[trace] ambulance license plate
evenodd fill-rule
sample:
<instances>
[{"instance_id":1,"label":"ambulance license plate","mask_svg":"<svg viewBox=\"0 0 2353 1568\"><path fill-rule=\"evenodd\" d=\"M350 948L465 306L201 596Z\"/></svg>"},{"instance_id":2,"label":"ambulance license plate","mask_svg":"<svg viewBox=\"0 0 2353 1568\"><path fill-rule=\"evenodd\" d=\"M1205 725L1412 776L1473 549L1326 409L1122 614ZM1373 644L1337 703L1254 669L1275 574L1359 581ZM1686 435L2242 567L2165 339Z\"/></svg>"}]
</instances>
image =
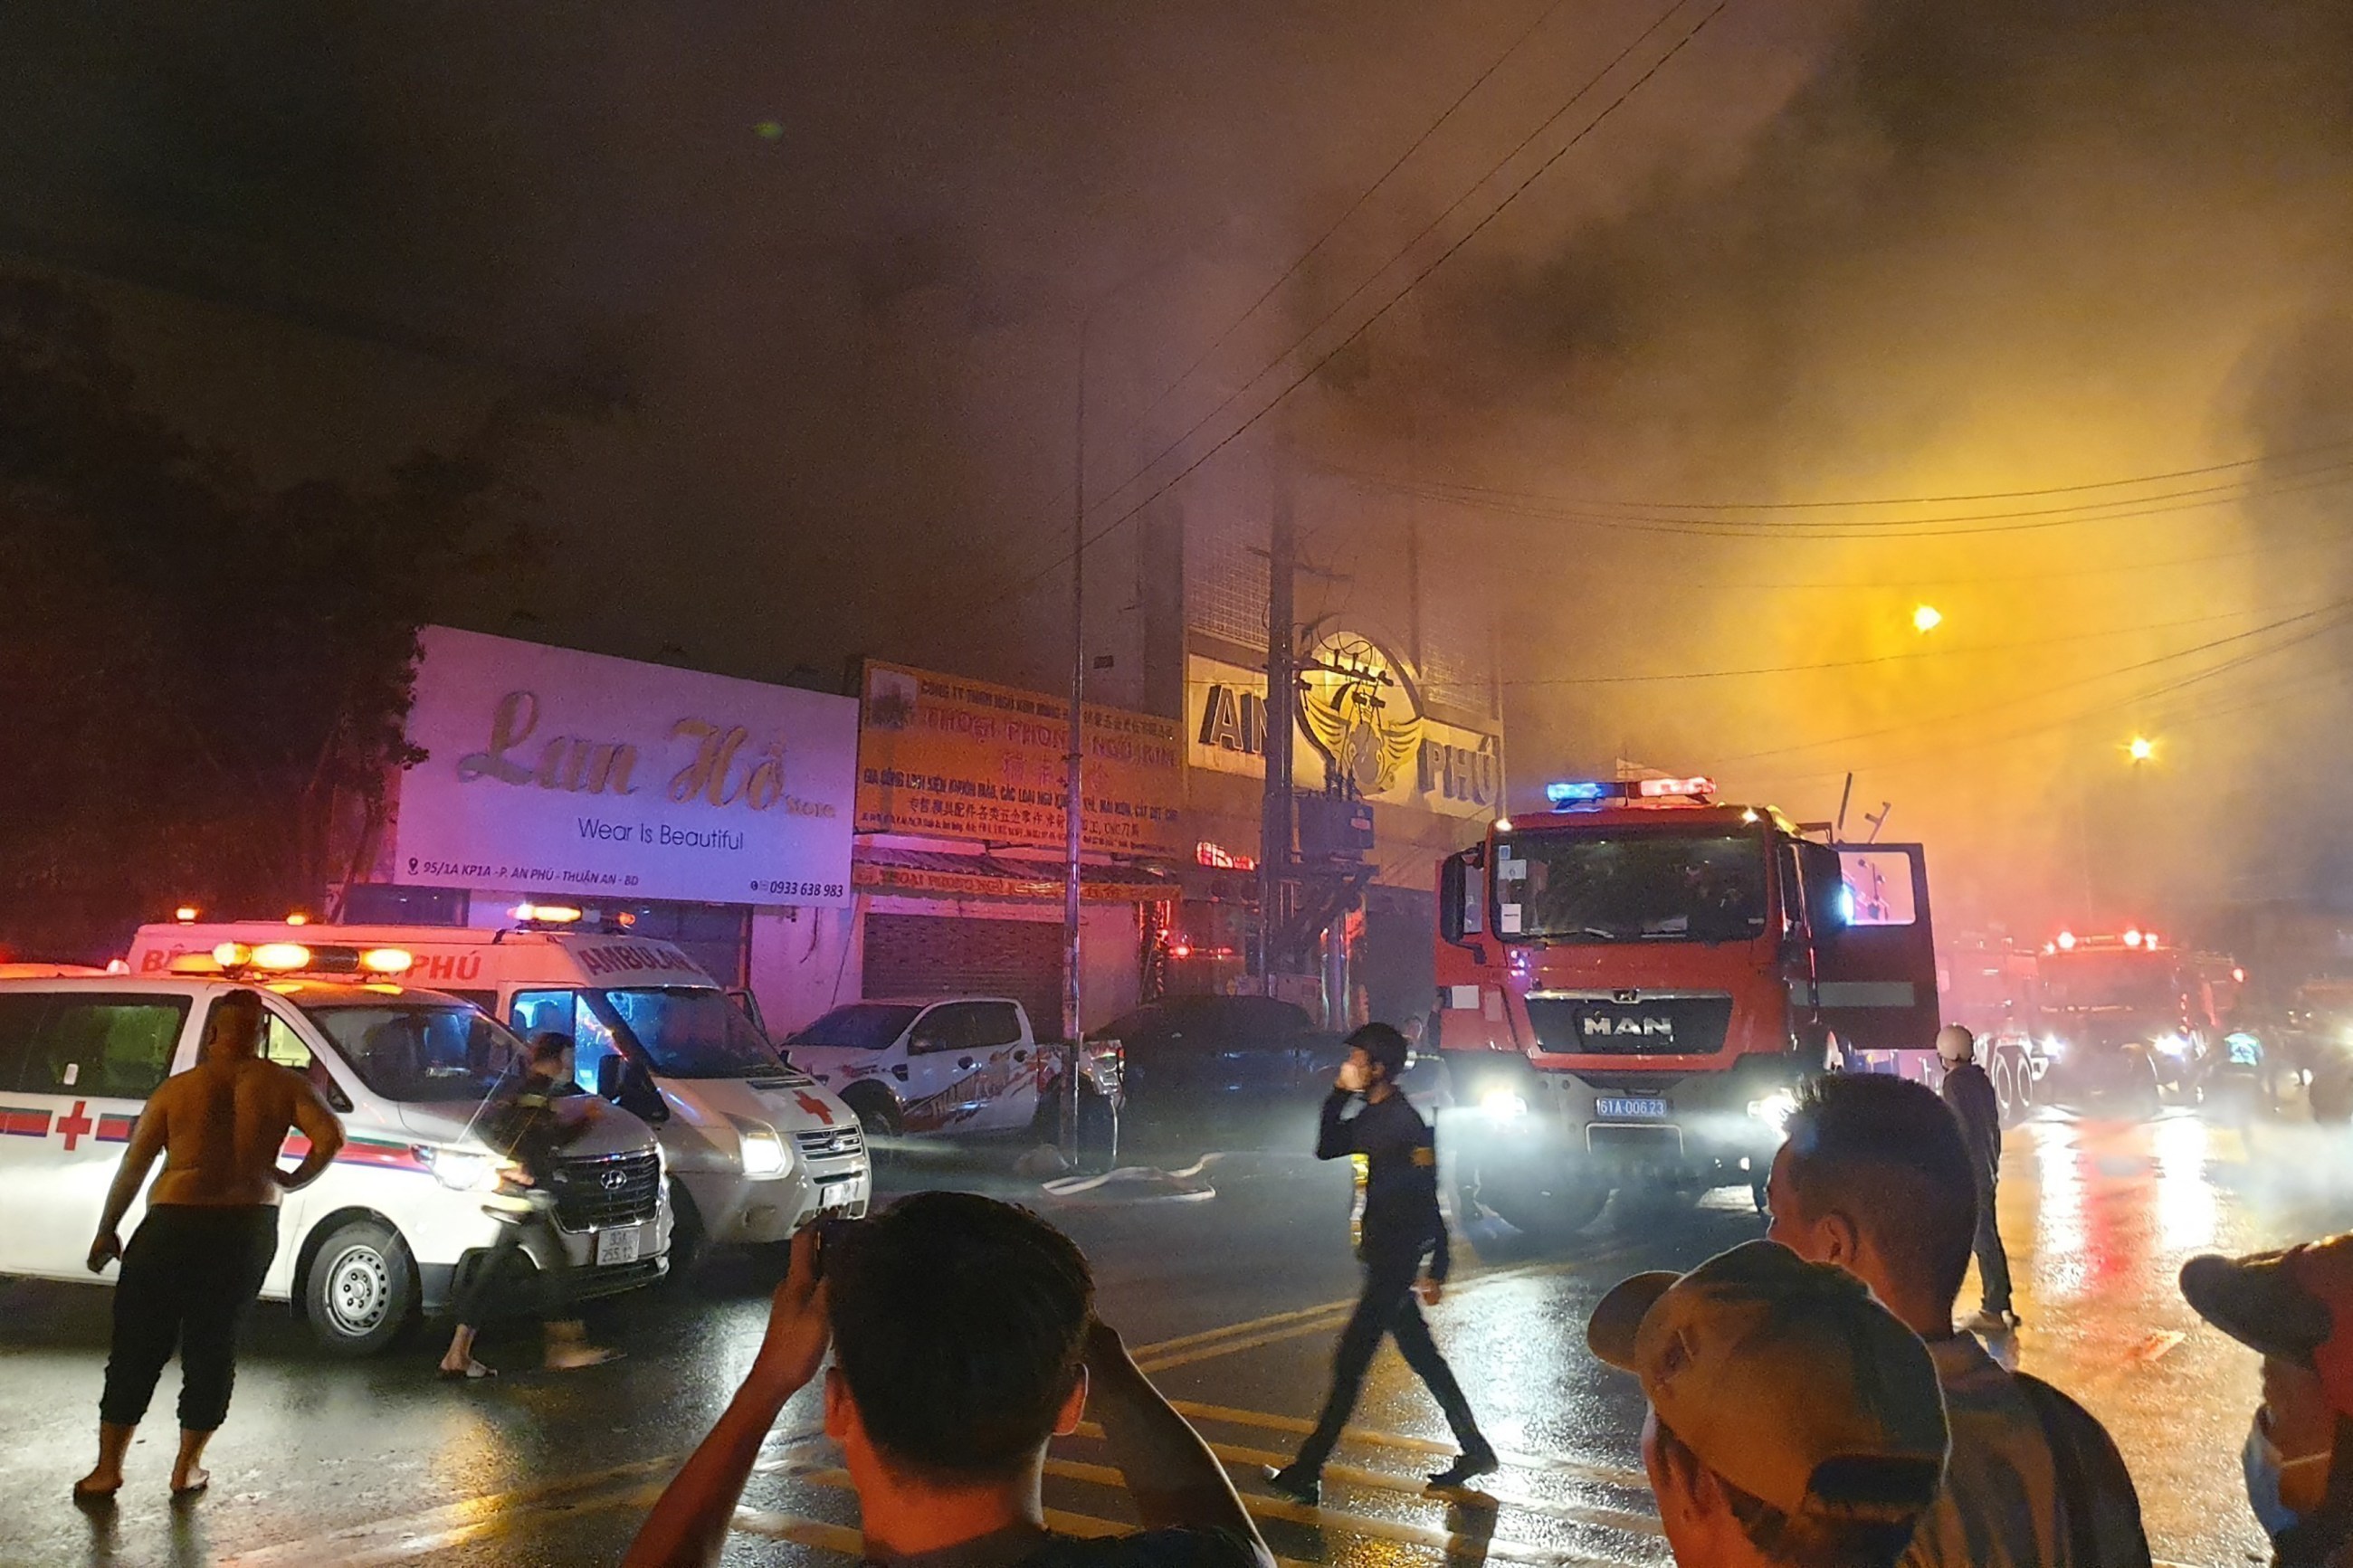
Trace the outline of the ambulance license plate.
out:
<instances>
[{"instance_id":1,"label":"ambulance license plate","mask_svg":"<svg viewBox=\"0 0 2353 1568\"><path fill-rule=\"evenodd\" d=\"M641 1227L632 1227L602 1231L596 1235L595 1262L597 1267L632 1263L639 1260L643 1241Z\"/></svg>"},{"instance_id":2,"label":"ambulance license plate","mask_svg":"<svg viewBox=\"0 0 2353 1568\"><path fill-rule=\"evenodd\" d=\"M818 1205L820 1212L854 1207L856 1194L855 1181L844 1180L821 1184L819 1188Z\"/></svg>"},{"instance_id":3,"label":"ambulance license plate","mask_svg":"<svg viewBox=\"0 0 2353 1568\"><path fill-rule=\"evenodd\" d=\"M1635 1098L1604 1097L1597 1100L1596 1106L1597 1114L1603 1118L1649 1120L1663 1120L1669 1116L1668 1102L1662 1098Z\"/></svg>"}]
</instances>

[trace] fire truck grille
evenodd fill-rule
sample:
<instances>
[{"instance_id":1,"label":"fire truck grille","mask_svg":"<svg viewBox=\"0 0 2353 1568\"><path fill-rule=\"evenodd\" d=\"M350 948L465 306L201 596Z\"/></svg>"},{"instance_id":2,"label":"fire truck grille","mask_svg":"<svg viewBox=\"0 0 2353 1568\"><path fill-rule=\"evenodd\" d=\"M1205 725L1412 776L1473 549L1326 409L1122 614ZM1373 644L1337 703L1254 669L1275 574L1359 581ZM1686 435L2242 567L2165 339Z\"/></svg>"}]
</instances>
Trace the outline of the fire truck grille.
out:
<instances>
[{"instance_id":1,"label":"fire truck grille","mask_svg":"<svg viewBox=\"0 0 2353 1568\"><path fill-rule=\"evenodd\" d=\"M644 1222L655 1217L660 1177L659 1157L651 1149L638 1152L565 1160L558 1165L553 1179L558 1223L564 1229L575 1232Z\"/></svg>"},{"instance_id":2,"label":"fire truck grille","mask_svg":"<svg viewBox=\"0 0 2353 1568\"><path fill-rule=\"evenodd\" d=\"M1717 1054L1725 1045L1732 1008L1731 997L1719 994L1665 994L1648 995L1633 993L1528 998L1525 1007L1545 1051L1584 1056L1699 1056Z\"/></svg>"}]
</instances>

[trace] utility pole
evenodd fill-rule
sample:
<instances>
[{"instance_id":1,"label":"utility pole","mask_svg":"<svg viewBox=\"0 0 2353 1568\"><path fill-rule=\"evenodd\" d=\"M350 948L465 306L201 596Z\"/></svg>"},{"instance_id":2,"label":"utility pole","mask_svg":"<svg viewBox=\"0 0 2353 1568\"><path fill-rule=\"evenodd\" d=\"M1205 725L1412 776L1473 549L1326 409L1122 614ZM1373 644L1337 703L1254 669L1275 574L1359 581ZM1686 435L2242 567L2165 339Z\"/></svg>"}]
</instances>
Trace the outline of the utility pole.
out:
<instances>
[{"instance_id":1,"label":"utility pole","mask_svg":"<svg viewBox=\"0 0 2353 1568\"><path fill-rule=\"evenodd\" d=\"M1265 708L1264 778L1259 882L1260 928L1259 952L1262 994L1273 994L1272 979L1279 952L1275 931L1282 916L1293 857L1293 759L1297 679L1293 659L1296 545L1287 446L1277 447L1269 549L1267 690Z\"/></svg>"},{"instance_id":2,"label":"utility pole","mask_svg":"<svg viewBox=\"0 0 2353 1568\"><path fill-rule=\"evenodd\" d=\"M1082 1026L1081 938L1082 891L1083 716L1085 666L1083 612L1083 552L1085 542L1085 433L1087 349L1092 310L1081 322L1074 423L1074 502L1072 518L1071 687L1065 775L1066 857L1064 899L1064 977L1062 1001L1062 1070L1060 1139L1063 1158L1074 1167L1078 1160L1079 1082Z\"/></svg>"}]
</instances>

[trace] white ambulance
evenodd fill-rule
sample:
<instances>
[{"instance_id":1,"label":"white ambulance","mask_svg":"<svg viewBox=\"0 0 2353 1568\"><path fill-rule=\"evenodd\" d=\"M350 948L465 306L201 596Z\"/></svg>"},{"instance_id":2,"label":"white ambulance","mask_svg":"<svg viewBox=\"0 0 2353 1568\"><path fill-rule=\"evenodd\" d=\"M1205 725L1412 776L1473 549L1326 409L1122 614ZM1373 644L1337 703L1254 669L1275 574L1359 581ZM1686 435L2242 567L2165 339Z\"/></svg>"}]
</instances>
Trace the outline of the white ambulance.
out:
<instances>
[{"instance_id":1,"label":"white ambulance","mask_svg":"<svg viewBox=\"0 0 2353 1568\"><path fill-rule=\"evenodd\" d=\"M787 1064L719 984L677 947L615 927L589 929L572 907L525 904L511 928L311 925L293 929L278 922L157 924L141 928L128 960L133 975L160 972L180 952L208 952L219 942L295 939L359 947L394 946L414 954L414 979L472 1002L523 1037L549 1030L574 1039L579 1085L634 1112L654 1128L666 1155L676 1227L672 1268L686 1268L704 1245L759 1245L786 1241L804 1220L822 1211L863 1216L872 1195L869 1152L857 1119L831 1091Z\"/></svg>"},{"instance_id":2,"label":"white ambulance","mask_svg":"<svg viewBox=\"0 0 2353 1568\"><path fill-rule=\"evenodd\" d=\"M265 1055L306 1075L343 1121L349 1141L318 1182L282 1199L279 1248L262 1295L290 1301L328 1349L360 1355L385 1348L417 1316L441 1308L496 1240L500 1224L484 1207L498 1184L499 1154L476 1130L484 1099L522 1066L515 1036L461 999L400 983L406 956L390 951L317 948L283 942L188 958L147 975L16 973L0 978L0 1274L89 1281L85 1260L121 1155L147 1097L168 1075L194 1066L212 1008L230 991L259 991L268 1016ZM670 1225L656 1140L634 1115L597 1114L564 1152L555 1186L558 1225L581 1293L602 1294L649 1282L663 1274ZM284 1157L299 1160L308 1142L293 1134ZM127 1239L144 1209L141 1200L121 1227Z\"/></svg>"}]
</instances>

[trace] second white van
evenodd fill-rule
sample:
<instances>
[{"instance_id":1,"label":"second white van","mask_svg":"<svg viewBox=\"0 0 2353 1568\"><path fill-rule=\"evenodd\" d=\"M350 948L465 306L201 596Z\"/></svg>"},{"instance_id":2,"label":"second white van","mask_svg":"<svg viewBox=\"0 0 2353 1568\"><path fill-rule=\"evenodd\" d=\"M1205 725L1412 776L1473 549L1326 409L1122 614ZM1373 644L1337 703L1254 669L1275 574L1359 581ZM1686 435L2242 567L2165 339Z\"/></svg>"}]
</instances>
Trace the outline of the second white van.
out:
<instances>
[{"instance_id":1,"label":"second white van","mask_svg":"<svg viewBox=\"0 0 2353 1568\"><path fill-rule=\"evenodd\" d=\"M823 1211L861 1217L871 1201L870 1154L857 1118L829 1089L788 1065L721 985L676 946L615 928L585 929L574 910L550 909L522 913L510 929L309 924L296 930L270 921L152 925L141 928L128 960L133 975L164 972L176 953L208 952L218 943L284 941L400 948L414 955L413 979L470 1000L523 1037L549 1030L574 1039L579 1084L631 1111L653 1128L666 1156L675 1227L673 1268L685 1268L706 1245L764 1245L786 1241L804 1221Z\"/></svg>"}]
</instances>

